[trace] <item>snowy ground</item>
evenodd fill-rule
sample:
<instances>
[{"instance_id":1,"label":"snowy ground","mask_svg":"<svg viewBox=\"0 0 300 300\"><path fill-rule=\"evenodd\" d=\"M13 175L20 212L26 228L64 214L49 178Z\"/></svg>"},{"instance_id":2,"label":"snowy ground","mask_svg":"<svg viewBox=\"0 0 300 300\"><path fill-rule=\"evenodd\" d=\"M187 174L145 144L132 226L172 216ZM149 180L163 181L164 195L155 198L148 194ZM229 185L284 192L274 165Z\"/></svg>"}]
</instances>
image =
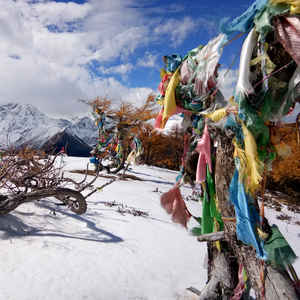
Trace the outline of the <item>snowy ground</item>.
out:
<instances>
[{"instance_id":1,"label":"snowy ground","mask_svg":"<svg viewBox=\"0 0 300 300\"><path fill-rule=\"evenodd\" d=\"M78 216L63 206L54 205L57 200L44 200L26 204L21 206L9 214L1 217L0 228L1 252L0 283L0 300L50 299L61 300L71 299L76 300L85 299L92 300L143 299L154 300L197 299L196 295L185 289L191 286L201 290L206 284L206 244L197 242L196 238L189 235L188 231L179 225L172 223L169 216L160 205L160 193L168 190L173 186L177 172L153 167L135 166L133 171L127 172L144 180L140 181L131 180L115 182L88 198L88 210L84 215ZM266 216L271 222L276 223L298 256L300 247L299 226L292 224L300 219L298 215L293 215L293 219L288 223L277 220L278 211L266 210ZM118 213L116 206L110 207L104 204L113 201L147 212L150 216L136 216ZM65 170L84 169L89 159L67 157ZM193 201L187 201L187 206L193 215L201 217L201 205ZM187 185L181 189L183 196L191 195L191 189ZM66 175L78 180L82 179L83 175L66 172ZM94 186L100 186L110 179L99 178ZM297 260L294 267L300 275L300 264ZM192 218L188 228L196 227L196 223ZM49 213L55 209L55 214Z\"/></svg>"}]
</instances>

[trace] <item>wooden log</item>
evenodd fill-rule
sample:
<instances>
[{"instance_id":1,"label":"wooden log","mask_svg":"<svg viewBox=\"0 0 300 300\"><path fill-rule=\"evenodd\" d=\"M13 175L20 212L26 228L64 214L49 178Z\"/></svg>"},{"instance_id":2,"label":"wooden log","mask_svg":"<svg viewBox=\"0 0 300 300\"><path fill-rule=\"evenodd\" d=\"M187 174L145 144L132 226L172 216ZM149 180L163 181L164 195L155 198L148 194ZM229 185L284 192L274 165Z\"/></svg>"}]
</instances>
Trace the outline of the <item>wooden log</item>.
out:
<instances>
[{"instance_id":1,"label":"wooden log","mask_svg":"<svg viewBox=\"0 0 300 300\"><path fill-rule=\"evenodd\" d=\"M200 242L213 242L221 240L225 237L225 235L224 231L218 231L220 232L215 232L201 235L197 237L197 240Z\"/></svg>"}]
</instances>

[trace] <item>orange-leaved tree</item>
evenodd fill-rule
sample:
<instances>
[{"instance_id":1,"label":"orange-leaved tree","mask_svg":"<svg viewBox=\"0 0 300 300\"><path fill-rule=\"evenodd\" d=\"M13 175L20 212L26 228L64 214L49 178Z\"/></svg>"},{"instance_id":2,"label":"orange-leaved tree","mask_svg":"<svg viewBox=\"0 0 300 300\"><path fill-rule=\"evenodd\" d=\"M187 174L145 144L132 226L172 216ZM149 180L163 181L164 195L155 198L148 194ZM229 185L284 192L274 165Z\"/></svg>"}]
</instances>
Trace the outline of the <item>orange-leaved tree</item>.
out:
<instances>
[{"instance_id":1,"label":"orange-leaved tree","mask_svg":"<svg viewBox=\"0 0 300 300\"><path fill-rule=\"evenodd\" d=\"M107 95L103 96L104 97L99 96L94 99L90 100L79 99L78 101L82 102L96 109L111 120L111 125L110 131L114 133L116 142L117 141L121 159L117 167L113 172L116 173L122 169L125 163L126 154L125 150L129 150L129 140L131 136L131 131L135 128L140 130L145 125L147 121L153 118L157 115L157 108L154 94L152 92L139 107L130 102L126 102L121 99L111 98Z\"/></svg>"},{"instance_id":2,"label":"orange-leaved tree","mask_svg":"<svg viewBox=\"0 0 300 300\"><path fill-rule=\"evenodd\" d=\"M161 132L159 131L154 131L154 127L150 124L146 124L140 132L140 138L142 142L144 149L143 156L143 160L147 165L164 166L170 169L178 170L181 165L182 161L183 147L184 139L184 135L179 125L174 123L170 130Z\"/></svg>"},{"instance_id":3,"label":"orange-leaved tree","mask_svg":"<svg viewBox=\"0 0 300 300\"><path fill-rule=\"evenodd\" d=\"M272 178L276 184L277 188L280 187L286 192L291 193L296 192L300 193L299 179L300 181L300 148L297 144L296 137L296 133L294 130L292 133L288 134L290 132L292 124L287 124L279 129L282 136L282 141L289 147L291 147L291 156L279 156L273 161L272 170L270 174Z\"/></svg>"}]
</instances>

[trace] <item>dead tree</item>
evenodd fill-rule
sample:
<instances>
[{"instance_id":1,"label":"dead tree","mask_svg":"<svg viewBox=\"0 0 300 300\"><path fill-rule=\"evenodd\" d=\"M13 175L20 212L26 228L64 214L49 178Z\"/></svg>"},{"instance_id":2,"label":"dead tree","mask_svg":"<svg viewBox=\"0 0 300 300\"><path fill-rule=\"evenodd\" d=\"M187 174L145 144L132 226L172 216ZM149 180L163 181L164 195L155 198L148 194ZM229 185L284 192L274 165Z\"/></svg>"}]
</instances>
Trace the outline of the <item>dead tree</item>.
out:
<instances>
[{"instance_id":1,"label":"dead tree","mask_svg":"<svg viewBox=\"0 0 300 300\"><path fill-rule=\"evenodd\" d=\"M261 9L254 20L250 12L254 11L260 1L256 1L252 7L226 27L225 32L236 31L236 23L243 22L248 18L247 28L242 29L244 34L250 30L243 44L240 55L240 68L236 87L231 98L225 103L218 95L220 84L211 89L209 85L214 79L213 74L207 75L214 67L218 68L217 62L218 57L212 58L218 52L212 48L219 49L228 44L219 44L222 34L196 53L187 55L190 60L182 60L174 53L178 64L170 63L172 57L167 56L163 58L168 70L172 70L173 74L166 74L161 83L161 99L164 95L165 106L162 116L161 129L166 119L178 109L193 109L193 115L187 111L183 123L186 130L190 128L193 135L185 151L189 153L182 170L180 178L171 190L161 196L161 204L172 217L173 221L181 224L187 228L187 222L191 216L178 190L181 182L189 182L194 188L199 182L204 196L200 235L197 241L208 242L208 283L200 294L199 299L240 299L244 291L243 284L243 268L258 299L274 300L285 299L293 300L298 299L300 282L291 268L296 256L285 240L283 246L278 242L274 227L269 225L258 205L258 194L260 189L263 200L265 177L276 155L289 155L279 130L275 131L275 125L279 128L281 118L293 110L295 104L300 101L300 59L296 50L299 46L294 34L299 33L300 20L298 15L286 13L277 13L271 17L268 29L260 24L254 24L270 6ZM196 96L190 95L191 99L185 98L192 82L196 82L192 90ZM198 66L195 72L190 63L197 60Z\"/></svg>"},{"instance_id":2,"label":"dead tree","mask_svg":"<svg viewBox=\"0 0 300 300\"><path fill-rule=\"evenodd\" d=\"M265 299L279 300L280 299L298 299L294 290L288 281L275 269L271 266L266 267L262 266L261 262L256 256L256 252L254 248L239 241L236 235L236 222L225 222L223 235L216 239L221 239L222 249L221 255L214 247L213 248L210 241L208 246L209 252L209 283L206 290L209 290L211 299L219 299L222 287L233 291L238 283L237 272L237 267L240 262L243 265L247 274L250 283L255 292L257 299L261 299L262 295L262 281L260 277L262 267L264 268L265 294ZM218 196L219 207L222 216L235 216L235 212L234 205L228 201L228 191L231 179L233 176L235 165L233 157L234 147L230 139L223 136L218 138L218 144L216 156L216 164L215 169L216 179L216 192ZM201 293L200 299L207 299L206 293ZM223 294L222 299L228 299ZM220 269L225 270L225 273L220 271Z\"/></svg>"},{"instance_id":3,"label":"dead tree","mask_svg":"<svg viewBox=\"0 0 300 300\"><path fill-rule=\"evenodd\" d=\"M275 135L272 131L272 123L278 120L294 107L295 103L299 102L300 88L300 83L298 79L299 69L299 62L292 52L284 48L285 43L281 43L275 38L280 32L280 28L266 34L268 48L264 49L262 45L264 41L254 28L247 37L244 43L241 54L240 72L235 94L232 100L233 110L227 107L226 114L217 121L208 118L202 122L208 127L209 134L215 139L217 146L215 156L215 164L212 169L220 215L224 218L224 231L204 234L197 239L208 243L208 281L206 286L200 294L199 299L230 299L235 294L234 299L241 299L233 292L239 283L239 266L242 265L249 281L258 299L274 300L285 299L294 300L300 297L295 291L299 286L297 279L288 281L285 268L290 266L290 262L279 267L276 262L266 263L266 255L258 259L259 254L251 243L243 243L238 237L237 230L238 226L237 222L229 222L230 218L237 217L239 208L231 202L229 192L234 174L239 168L240 158L235 147L239 142L233 143L233 138L237 141L237 132L226 132L225 125L229 117L228 114L233 112L237 117L233 117L235 126L243 125L252 135L255 146L254 154L258 156L258 149L264 149L267 154L261 156L257 169L261 166L262 171L256 171L262 176L267 169L267 158L271 157L270 153L277 151L276 147L284 139L280 136L279 141L275 141ZM261 213L260 234L265 233L263 240L267 243L272 235L268 222ZM259 207L256 196L249 192L246 196L253 195L253 203L247 202L247 206L243 206L243 210L252 209L259 215ZM288 14L284 16L276 16L271 22L272 26L290 19L296 19L299 24L297 17ZM273 70L267 76L263 55L264 51L275 65ZM193 159L189 157L190 163L185 166L191 178L195 175L197 164ZM246 178L250 183L254 176L242 172L242 181ZM243 136L240 148L246 151L246 142ZM283 83L285 90L278 84L272 85L272 80ZM254 229L255 238L260 241L258 229ZM250 170L251 160L246 161L246 167ZM217 248L215 242L220 241L221 247ZM261 59L262 63L255 63L256 58ZM245 218L251 214L240 214ZM245 226L240 226L238 230L244 230ZM246 179L240 183L245 186ZM263 176L259 179L262 186ZM253 189L257 192L258 188L256 185ZM233 189L237 190L237 186L233 185ZM268 85L267 78L271 78Z\"/></svg>"},{"instance_id":4,"label":"dead tree","mask_svg":"<svg viewBox=\"0 0 300 300\"><path fill-rule=\"evenodd\" d=\"M2 168L0 172L0 186L1 190L0 199L0 215L6 214L21 205L27 202L53 197L61 201L61 205L67 205L75 214L85 214L87 207L86 200L92 193L86 196L81 193L87 189L93 189L93 184L98 176L98 171L92 181L87 182L87 174L81 182L77 182L69 178L64 177L63 164L59 159L59 154L53 155L47 155L44 153L39 153L27 148L17 153L13 150L6 151L5 156L2 162ZM67 186L71 183L75 185L75 189Z\"/></svg>"},{"instance_id":5,"label":"dead tree","mask_svg":"<svg viewBox=\"0 0 300 300\"><path fill-rule=\"evenodd\" d=\"M208 250L208 280L206 286L201 292L196 290L200 300L211 299L232 299L234 292L239 283L239 266L242 265L247 275L248 284L254 289L257 299L276 300L286 299L295 300L299 298L289 281L276 269L271 265L267 266L257 257L257 253L254 247L246 245L238 239L236 232L236 222L228 222L224 221L224 230L201 235L197 238L199 242L207 242ZM216 137L217 143L215 164L213 164L213 172L215 179L216 192L220 213L228 218L237 216L234 205L229 198L229 189L234 172L236 167L234 157L234 145L231 138L223 131L216 132L216 127L211 127L209 132ZM191 180L195 179L197 161L199 154L193 151L186 159L186 174ZM270 226L265 218L264 223L263 231L270 233ZM257 202L253 204L258 213L259 207ZM215 242L220 241L220 248L218 251ZM263 275L263 280L260 275ZM189 288L193 291L195 289Z\"/></svg>"}]
</instances>

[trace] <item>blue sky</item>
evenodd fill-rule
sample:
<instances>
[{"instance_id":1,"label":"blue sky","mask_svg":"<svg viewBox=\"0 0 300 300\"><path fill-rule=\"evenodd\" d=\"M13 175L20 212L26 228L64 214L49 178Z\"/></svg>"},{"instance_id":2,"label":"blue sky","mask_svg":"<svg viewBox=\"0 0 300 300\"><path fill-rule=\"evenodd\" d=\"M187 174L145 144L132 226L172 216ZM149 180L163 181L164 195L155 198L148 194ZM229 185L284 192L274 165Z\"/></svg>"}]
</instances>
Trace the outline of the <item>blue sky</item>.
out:
<instances>
[{"instance_id":1,"label":"blue sky","mask_svg":"<svg viewBox=\"0 0 300 300\"><path fill-rule=\"evenodd\" d=\"M200 45L204 45L219 34L219 23L222 18L234 19L246 10L253 2L248 0L232 1L213 1L203 0L199 1L121 0L55 1L41 0L0 0L1 9L0 14L0 63L0 104L11 102L31 103L47 115L53 117L66 117L81 116L88 113L88 109L75 100L80 98L91 99L108 93L113 97L139 104L152 90L156 90L160 81L159 69L163 67L162 56L177 53L185 56L188 51ZM223 75L241 48L244 37L242 37L224 48L220 62L223 66L220 72ZM221 88L227 96L232 92L237 75L235 71L238 67L238 60Z\"/></svg>"}]
</instances>

